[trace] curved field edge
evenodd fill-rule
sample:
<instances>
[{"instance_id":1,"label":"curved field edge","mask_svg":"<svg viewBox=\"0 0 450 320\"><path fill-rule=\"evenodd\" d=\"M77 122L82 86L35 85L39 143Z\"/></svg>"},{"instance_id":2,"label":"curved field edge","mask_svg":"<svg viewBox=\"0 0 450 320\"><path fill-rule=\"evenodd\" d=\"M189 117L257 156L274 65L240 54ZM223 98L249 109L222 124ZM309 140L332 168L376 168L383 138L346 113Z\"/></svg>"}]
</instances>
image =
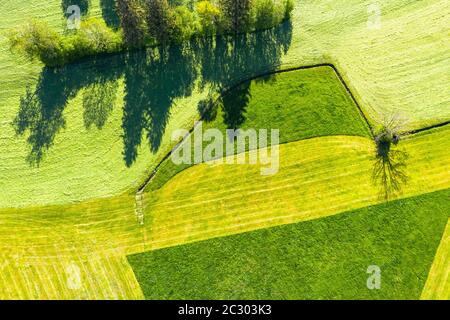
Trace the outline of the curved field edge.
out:
<instances>
[{"instance_id":1,"label":"curved field edge","mask_svg":"<svg viewBox=\"0 0 450 320\"><path fill-rule=\"evenodd\" d=\"M356 135L370 138L370 128L362 111L338 72L333 65L324 64L277 70L266 73L241 82L222 92L213 105L208 107L203 113L204 120L200 129L196 128L196 133L210 129L219 129L224 137L227 137L226 129L253 130L265 129L269 131L273 129L279 130L279 143L284 143L321 136L334 135ZM195 138L192 128L191 134L184 138L165 158L157 167L142 189L146 191L155 190L159 188L176 174L195 164L175 165L168 156L187 143L193 160L194 147L198 150L203 150L209 144L191 140ZM247 141L246 152L250 148Z\"/></svg>"},{"instance_id":2,"label":"curved field edge","mask_svg":"<svg viewBox=\"0 0 450 320\"><path fill-rule=\"evenodd\" d=\"M420 298L426 300L450 300L450 219L449 219L441 240L432 265L424 288ZM449 202L450 196L447 197L447 202Z\"/></svg>"},{"instance_id":3,"label":"curved field edge","mask_svg":"<svg viewBox=\"0 0 450 320\"><path fill-rule=\"evenodd\" d=\"M158 191L144 195L146 224L152 225L152 239L170 245L170 242L187 241L204 237L247 231L259 228L309 219L375 204L380 202L380 187L372 180L374 151L371 140L357 137L322 137L280 145L280 168L277 174L269 177L260 175L260 167L253 165L243 165L233 166L222 164L215 165L201 164L183 171L172 179ZM402 187L401 197L415 195L449 187L450 179L447 168L450 159L445 147L449 142L450 127L403 141L400 148L409 155L406 164L407 184Z\"/></svg>"},{"instance_id":4,"label":"curved field edge","mask_svg":"<svg viewBox=\"0 0 450 320\"><path fill-rule=\"evenodd\" d=\"M445 17L450 8L447 1L410 2L405 0L379 1L382 14L382 28L378 30L367 30L367 4L363 1L353 0L342 3L306 1L298 1L294 14L291 46L278 67L286 68L303 64L330 62L337 66L358 101L374 123L398 110L401 117L405 118L407 131L449 120L447 91L445 86L449 75L447 62L450 53L447 49L448 27ZM117 129L120 125L120 106L114 108L110 130L85 132L80 120L81 97L73 99L66 111L67 126L56 141L47 158L48 171L43 167L30 169L25 162L27 151L25 138L17 139L10 128L20 97L25 91L26 85L35 83L41 71L41 65L28 62L9 53L4 39L0 39L0 52L1 70L0 85L4 90L0 96L0 105L7 107L0 121L0 140L8 143L2 145L2 164L11 159L13 165L5 165L9 171L0 171L0 188L11 191L0 200L2 207L9 207L81 201L90 198L112 196L122 192L135 191L146 178L158 160L151 155L146 144L141 146L139 163L130 172L123 167L122 148ZM53 26L62 28L63 24L60 3L34 0L26 5L12 1L5 1L1 16L0 29L19 26L23 20L33 17L43 18ZM204 95L199 92L177 103L183 114L174 126L189 128L197 115L195 105ZM92 1L91 15L99 16L101 12L97 1ZM63 188L58 182L62 176L67 180ZM73 173L89 172L83 179ZM76 155L67 156L67 150L74 150Z\"/></svg>"},{"instance_id":5,"label":"curved field edge","mask_svg":"<svg viewBox=\"0 0 450 320\"><path fill-rule=\"evenodd\" d=\"M442 191L371 206L330 217L299 223L270 228L133 255L127 257L147 299L418 299L423 287L450 210L450 189ZM369 275L366 271L370 265L377 265L381 271L381 289L371 291L366 285Z\"/></svg>"}]
</instances>

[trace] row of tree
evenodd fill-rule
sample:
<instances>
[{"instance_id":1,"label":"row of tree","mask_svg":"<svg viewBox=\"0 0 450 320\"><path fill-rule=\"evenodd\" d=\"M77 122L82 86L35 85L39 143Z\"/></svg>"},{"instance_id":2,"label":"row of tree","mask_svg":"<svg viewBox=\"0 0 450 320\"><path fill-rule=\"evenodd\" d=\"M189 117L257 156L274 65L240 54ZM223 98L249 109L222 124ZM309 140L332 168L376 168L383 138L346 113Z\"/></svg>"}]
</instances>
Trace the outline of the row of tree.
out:
<instances>
[{"instance_id":1,"label":"row of tree","mask_svg":"<svg viewBox=\"0 0 450 320\"><path fill-rule=\"evenodd\" d=\"M116 7L123 33L125 43L129 46L139 46L148 41L147 37L159 43L163 43L174 40L184 40L194 35L205 34L211 35L216 34L231 33L235 34L252 30L270 28L289 18L293 5L292 0L217 0L213 1L203 0L190 7L186 5L170 6L167 0L116 0Z\"/></svg>"},{"instance_id":2,"label":"row of tree","mask_svg":"<svg viewBox=\"0 0 450 320\"><path fill-rule=\"evenodd\" d=\"M191 38L207 35L232 34L243 33L258 29L268 29L280 24L283 20L288 19L293 8L291 0L201 0L197 2L193 0L178 0L178 5L169 5L168 0L115 0L114 8L120 21L120 27L112 27L106 24L104 20L99 18L92 18L82 19L79 30L69 30L65 35L51 28L44 21L32 20L22 28L16 28L9 31L8 35L10 47L32 59L37 58L48 66L58 66L73 62L86 56L117 52L132 47L142 47L147 45L164 44L171 42L180 42Z\"/></svg>"}]
</instances>

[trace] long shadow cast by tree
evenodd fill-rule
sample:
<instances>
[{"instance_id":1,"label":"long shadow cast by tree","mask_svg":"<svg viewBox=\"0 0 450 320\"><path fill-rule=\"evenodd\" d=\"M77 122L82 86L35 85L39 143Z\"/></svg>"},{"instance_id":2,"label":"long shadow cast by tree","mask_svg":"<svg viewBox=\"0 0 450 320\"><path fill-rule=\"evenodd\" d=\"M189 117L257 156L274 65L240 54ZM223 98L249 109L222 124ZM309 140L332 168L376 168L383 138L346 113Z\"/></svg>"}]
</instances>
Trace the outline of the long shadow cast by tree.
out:
<instances>
[{"instance_id":1,"label":"long shadow cast by tree","mask_svg":"<svg viewBox=\"0 0 450 320\"><path fill-rule=\"evenodd\" d=\"M66 17L73 13L67 13L67 9L71 6L73 5L77 5L80 9L80 11L81 15L85 15L88 13L90 4L90 0L62 0L61 3L61 8L63 12L63 13Z\"/></svg>"},{"instance_id":2,"label":"long shadow cast by tree","mask_svg":"<svg viewBox=\"0 0 450 320\"><path fill-rule=\"evenodd\" d=\"M183 45L175 45L162 48L153 48L110 56L93 58L83 62L59 68L44 68L34 90L28 88L20 101L20 107L13 124L17 134L22 135L29 132L27 140L31 147L27 160L32 164L39 164L47 150L51 147L56 136L66 125L63 113L69 101L83 89L84 124L87 129L94 125L100 129L104 126L113 107L118 87L117 79L124 77L125 89L122 130L124 144L123 157L126 165L131 167L138 155L138 149L145 135L152 153L158 150L170 116L170 109L176 99L191 95L199 75L201 86L210 86L216 90L220 90L251 76L272 70L279 66L281 55L289 48L291 37L291 25L287 23L273 29L245 35L191 41ZM238 128L245 118L244 114L249 92L248 84L242 86L239 96L224 100L225 122L231 128ZM214 110L205 110L211 114Z\"/></svg>"},{"instance_id":3,"label":"long shadow cast by tree","mask_svg":"<svg viewBox=\"0 0 450 320\"><path fill-rule=\"evenodd\" d=\"M386 201L388 201L402 191L402 187L408 182L407 167L408 154L401 150L393 149L393 145L397 145L399 141L399 137L393 130L388 127L383 127L375 138L376 148L376 155L372 177L374 184L380 188L380 197Z\"/></svg>"},{"instance_id":4,"label":"long shadow cast by tree","mask_svg":"<svg viewBox=\"0 0 450 320\"><path fill-rule=\"evenodd\" d=\"M117 96L118 86L118 82L114 80L110 81L98 82L85 87L83 95L83 107L84 111L83 116L85 128L89 129L94 124L99 130L105 125L107 120L113 109Z\"/></svg>"},{"instance_id":5,"label":"long shadow cast by tree","mask_svg":"<svg viewBox=\"0 0 450 320\"><path fill-rule=\"evenodd\" d=\"M290 45L292 36L292 24L288 21L272 29L246 34L242 34L235 36L222 36L218 37L213 41L206 39L200 40L197 47L199 60L202 66L202 85L208 84L219 89L230 86L244 79L250 78L255 75L275 70L281 63L281 57L283 53L286 53Z\"/></svg>"},{"instance_id":6,"label":"long shadow cast by tree","mask_svg":"<svg viewBox=\"0 0 450 320\"><path fill-rule=\"evenodd\" d=\"M406 152L398 150L391 150L387 156L377 156L374 166L373 173L373 179L376 185L380 186L380 197L386 201L387 201L396 195L401 192L403 186L407 183L408 179L406 172L408 156Z\"/></svg>"},{"instance_id":7,"label":"long shadow cast by tree","mask_svg":"<svg viewBox=\"0 0 450 320\"><path fill-rule=\"evenodd\" d=\"M102 12L102 16L105 22L109 27L114 28L114 29L119 27L120 25L120 20L115 9L115 0L100 0L100 5Z\"/></svg>"},{"instance_id":8,"label":"long shadow cast by tree","mask_svg":"<svg viewBox=\"0 0 450 320\"><path fill-rule=\"evenodd\" d=\"M223 120L229 129L237 129L244 123L245 119L245 115L246 109L251 97L250 88L250 81L242 83L233 90L232 94L227 94L223 96L221 100L221 104L223 112Z\"/></svg>"},{"instance_id":9,"label":"long shadow cast by tree","mask_svg":"<svg viewBox=\"0 0 450 320\"><path fill-rule=\"evenodd\" d=\"M106 59L95 59L91 61L70 65L60 68L44 68L33 93L29 87L21 99L18 113L13 121L13 125L17 134L22 135L28 130L29 134L27 140L32 149L27 157L28 163L39 165L46 150L52 146L56 134L65 127L66 122L63 116L63 112L69 101L76 96L81 89L88 88L83 102L85 109L85 122L89 127L93 122L100 128L106 121L106 115L97 111L107 104L114 92L93 97L89 89L94 90L99 93L99 88L117 80L121 74L121 62L118 56L113 56ZM98 117L103 117L103 120L92 119L93 116ZM101 101L102 97L108 101ZM97 90L93 89L95 85Z\"/></svg>"},{"instance_id":10,"label":"long shadow cast by tree","mask_svg":"<svg viewBox=\"0 0 450 320\"><path fill-rule=\"evenodd\" d=\"M228 36L218 37L213 41L204 40L199 47L199 55L202 66L202 85L210 85L213 92L221 92L234 84L258 75L276 70L281 64L281 57L289 49L292 37L292 24L288 21L272 29L246 34L242 34L235 37ZM233 95L225 94L219 104L212 104L212 101L202 101L199 105L199 110L204 120L212 121L217 113L216 107L221 106L224 113L224 121L228 128L237 129L245 120L245 110L250 98L250 81L245 81L234 88ZM271 77L259 77L254 81L266 81Z\"/></svg>"},{"instance_id":11,"label":"long shadow cast by tree","mask_svg":"<svg viewBox=\"0 0 450 320\"><path fill-rule=\"evenodd\" d=\"M127 166L131 165L137 157L137 149L141 142L142 134L144 130L152 152L156 152L159 148L170 114L170 109L175 99L191 95L197 75L197 70L195 60L188 45L184 46L171 46L164 48L156 48L130 53L127 60L125 74L125 98L123 122L124 152L124 159Z\"/></svg>"}]
</instances>

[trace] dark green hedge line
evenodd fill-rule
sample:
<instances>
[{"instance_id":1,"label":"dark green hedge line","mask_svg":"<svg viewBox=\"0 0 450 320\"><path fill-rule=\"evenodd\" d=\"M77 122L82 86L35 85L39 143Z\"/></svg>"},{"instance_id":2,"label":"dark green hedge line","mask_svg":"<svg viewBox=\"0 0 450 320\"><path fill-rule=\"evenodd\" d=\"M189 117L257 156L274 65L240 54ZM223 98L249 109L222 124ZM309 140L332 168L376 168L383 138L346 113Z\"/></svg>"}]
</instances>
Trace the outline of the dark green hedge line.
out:
<instances>
[{"instance_id":1,"label":"dark green hedge line","mask_svg":"<svg viewBox=\"0 0 450 320\"><path fill-rule=\"evenodd\" d=\"M170 6L166 0L117 0L115 9L120 19L120 27L117 29L109 28L102 19L92 18L81 21L80 28L76 30L71 30L63 35L48 26L45 22L33 20L21 28L9 31L8 36L11 49L32 59L38 59L47 66L60 66L92 55L118 52L129 49L169 43L180 42L196 37L200 37L239 33L271 28L281 23L290 17L293 7L293 0L219 0L215 1L203 0L193 4Z\"/></svg>"}]
</instances>

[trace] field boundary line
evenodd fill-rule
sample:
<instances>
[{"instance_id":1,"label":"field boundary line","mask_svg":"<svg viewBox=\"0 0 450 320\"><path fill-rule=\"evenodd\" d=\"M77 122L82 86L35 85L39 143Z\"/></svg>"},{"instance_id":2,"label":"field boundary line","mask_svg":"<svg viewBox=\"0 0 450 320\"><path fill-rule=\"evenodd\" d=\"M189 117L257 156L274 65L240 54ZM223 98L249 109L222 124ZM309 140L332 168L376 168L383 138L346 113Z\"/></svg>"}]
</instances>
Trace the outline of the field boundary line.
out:
<instances>
[{"instance_id":1,"label":"field boundary line","mask_svg":"<svg viewBox=\"0 0 450 320\"><path fill-rule=\"evenodd\" d=\"M221 98L244 83L263 77L278 74L301 70L305 70L322 67L331 67L353 102L356 106L360 115L366 124L372 137L374 137L374 131L368 119L348 86L342 76L337 69L332 63L318 63L316 64L285 68L284 69L272 70L256 74L239 80L233 84L220 90L212 103L200 114L200 116L194 125L188 132L158 163L144 182L140 186L135 193L143 195L146 188L151 182L161 166L181 145L189 135L191 135L195 130L207 111L218 103Z\"/></svg>"},{"instance_id":2,"label":"field boundary line","mask_svg":"<svg viewBox=\"0 0 450 320\"><path fill-rule=\"evenodd\" d=\"M450 255L449 251L450 245L450 218L449 218L438 247L437 249L424 286L420 298L422 300L448 300L450 297L450 268L449 270Z\"/></svg>"}]
</instances>

